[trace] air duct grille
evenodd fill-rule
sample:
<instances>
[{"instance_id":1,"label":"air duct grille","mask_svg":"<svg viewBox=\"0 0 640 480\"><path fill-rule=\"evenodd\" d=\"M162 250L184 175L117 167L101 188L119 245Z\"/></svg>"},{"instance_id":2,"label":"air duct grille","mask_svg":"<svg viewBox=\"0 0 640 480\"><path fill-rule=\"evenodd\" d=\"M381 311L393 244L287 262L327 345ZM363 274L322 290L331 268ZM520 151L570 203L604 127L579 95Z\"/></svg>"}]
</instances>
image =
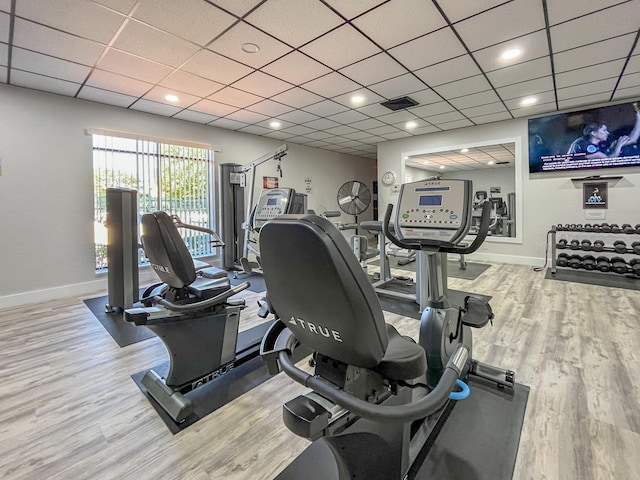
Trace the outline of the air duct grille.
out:
<instances>
[{"instance_id":1,"label":"air duct grille","mask_svg":"<svg viewBox=\"0 0 640 480\"><path fill-rule=\"evenodd\" d=\"M381 105L393 111L409 108L415 106L419 104L418 102L407 96L402 97L386 101L381 103Z\"/></svg>"}]
</instances>

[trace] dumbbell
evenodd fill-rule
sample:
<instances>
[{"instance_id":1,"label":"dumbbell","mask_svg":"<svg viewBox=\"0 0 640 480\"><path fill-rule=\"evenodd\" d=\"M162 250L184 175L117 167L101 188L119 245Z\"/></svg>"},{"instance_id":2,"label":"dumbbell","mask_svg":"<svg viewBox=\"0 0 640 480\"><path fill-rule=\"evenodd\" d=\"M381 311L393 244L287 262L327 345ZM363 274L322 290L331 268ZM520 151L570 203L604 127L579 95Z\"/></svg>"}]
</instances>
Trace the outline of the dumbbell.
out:
<instances>
[{"instance_id":1,"label":"dumbbell","mask_svg":"<svg viewBox=\"0 0 640 480\"><path fill-rule=\"evenodd\" d=\"M599 233L603 230L601 230L601 226L599 224L595 224L594 226L593 224L593 232Z\"/></svg>"},{"instance_id":2,"label":"dumbbell","mask_svg":"<svg viewBox=\"0 0 640 480\"><path fill-rule=\"evenodd\" d=\"M623 274L627 272L628 266L623 257L614 257L609 261L611 261L612 269L615 273L622 274Z\"/></svg>"},{"instance_id":3,"label":"dumbbell","mask_svg":"<svg viewBox=\"0 0 640 480\"><path fill-rule=\"evenodd\" d=\"M564 228L562 224L558 224L554 226L555 230L558 231L564 231Z\"/></svg>"},{"instance_id":4,"label":"dumbbell","mask_svg":"<svg viewBox=\"0 0 640 480\"><path fill-rule=\"evenodd\" d=\"M611 224L611 233L621 233L621 227L616 224Z\"/></svg>"},{"instance_id":5,"label":"dumbbell","mask_svg":"<svg viewBox=\"0 0 640 480\"><path fill-rule=\"evenodd\" d=\"M567 240L565 239L560 239L557 243L556 247L560 249L564 249L567 248Z\"/></svg>"},{"instance_id":6,"label":"dumbbell","mask_svg":"<svg viewBox=\"0 0 640 480\"><path fill-rule=\"evenodd\" d=\"M563 253L559 255L558 256L556 262L557 266L559 266L563 267L568 266L569 262L569 258L570 258L568 254Z\"/></svg>"},{"instance_id":7,"label":"dumbbell","mask_svg":"<svg viewBox=\"0 0 640 480\"><path fill-rule=\"evenodd\" d=\"M632 269L634 275L639 276L640 276L640 259L636 258L635 258L630 261L630 265Z\"/></svg>"},{"instance_id":8,"label":"dumbbell","mask_svg":"<svg viewBox=\"0 0 640 480\"><path fill-rule=\"evenodd\" d=\"M626 243L624 241L618 240L614 242L613 247L616 253L626 253L627 249Z\"/></svg>"},{"instance_id":9,"label":"dumbbell","mask_svg":"<svg viewBox=\"0 0 640 480\"><path fill-rule=\"evenodd\" d=\"M639 234L640 234L640 224L636 224L635 227L636 232L634 233Z\"/></svg>"},{"instance_id":10,"label":"dumbbell","mask_svg":"<svg viewBox=\"0 0 640 480\"><path fill-rule=\"evenodd\" d=\"M599 252L603 251L605 246L604 241L600 240L595 240L592 245L592 250Z\"/></svg>"},{"instance_id":11,"label":"dumbbell","mask_svg":"<svg viewBox=\"0 0 640 480\"><path fill-rule=\"evenodd\" d=\"M586 239L583 239L581 243L580 248L585 251L590 251L592 248L592 243L590 240Z\"/></svg>"},{"instance_id":12,"label":"dumbbell","mask_svg":"<svg viewBox=\"0 0 640 480\"><path fill-rule=\"evenodd\" d=\"M569 265L571 268L578 269L582 267L582 257L579 255L571 255L569 258Z\"/></svg>"},{"instance_id":13,"label":"dumbbell","mask_svg":"<svg viewBox=\"0 0 640 480\"><path fill-rule=\"evenodd\" d=\"M573 240L571 240L569 244L569 248L572 250L579 250L581 246L581 244L579 240L575 239Z\"/></svg>"},{"instance_id":14,"label":"dumbbell","mask_svg":"<svg viewBox=\"0 0 640 480\"><path fill-rule=\"evenodd\" d=\"M611 226L609 224L605 223L604 223L600 225L601 232L606 233L610 233L612 230Z\"/></svg>"},{"instance_id":15,"label":"dumbbell","mask_svg":"<svg viewBox=\"0 0 640 480\"><path fill-rule=\"evenodd\" d=\"M611 269L611 264L609 258L605 256L599 256L596 260L596 267L599 271L604 272L609 272Z\"/></svg>"},{"instance_id":16,"label":"dumbbell","mask_svg":"<svg viewBox=\"0 0 640 480\"><path fill-rule=\"evenodd\" d=\"M575 227L575 231L584 231L584 228L582 224L576 224Z\"/></svg>"},{"instance_id":17,"label":"dumbbell","mask_svg":"<svg viewBox=\"0 0 640 480\"><path fill-rule=\"evenodd\" d=\"M596 259L593 255L587 255L582 258L582 265L584 269L589 270L594 270L596 267Z\"/></svg>"},{"instance_id":18,"label":"dumbbell","mask_svg":"<svg viewBox=\"0 0 640 480\"><path fill-rule=\"evenodd\" d=\"M584 227L584 231L587 232L593 232L594 230L594 226L590 224L585 224Z\"/></svg>"},{"instance_id":19,"label":"dumbbell","mask_svg":"<svg viewBox=\"0 0 640 480\"><path fill-rule=\"evenodd\" d=\"M631 248L632 248L634 253L640 255L640 241L636 241L631 244Z\"/></svg>"},{"instance_id":20,"label":"dumbbell","mask_svg":"<svg viewBox=\"0 0 640 480\"><path fill-rule=\"evenodd\" d=\"M634 234L636 231L636 229L629 224L623 224L621 227L622 231L627 234Z\"/></svg>"}]
</instances>

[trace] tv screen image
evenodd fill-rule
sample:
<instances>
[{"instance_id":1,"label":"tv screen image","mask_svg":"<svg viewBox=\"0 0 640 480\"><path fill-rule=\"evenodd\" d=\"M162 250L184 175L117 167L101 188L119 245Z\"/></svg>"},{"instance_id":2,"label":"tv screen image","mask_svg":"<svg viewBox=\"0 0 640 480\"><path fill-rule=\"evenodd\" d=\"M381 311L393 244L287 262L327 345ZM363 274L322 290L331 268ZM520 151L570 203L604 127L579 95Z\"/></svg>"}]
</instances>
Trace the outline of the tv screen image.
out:
<instances>
[{"instance_id":1,"label":"tv screen image","mask_svg":"<svg viewBox=\"0 0 640 480\"><path fill-rule=\"evenodd\" d=\"M531 173L640 166L640 101L621 104L529 119L528 123L529 143L529 169Z\"/></svg>"}]
</instances>

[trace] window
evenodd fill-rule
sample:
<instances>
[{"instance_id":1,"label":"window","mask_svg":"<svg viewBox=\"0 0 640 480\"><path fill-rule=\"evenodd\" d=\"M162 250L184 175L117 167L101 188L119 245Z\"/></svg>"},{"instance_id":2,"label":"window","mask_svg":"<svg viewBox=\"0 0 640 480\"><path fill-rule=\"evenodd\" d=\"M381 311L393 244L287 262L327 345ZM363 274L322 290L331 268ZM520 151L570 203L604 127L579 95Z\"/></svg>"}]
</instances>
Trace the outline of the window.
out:
<instances>
[{"instance_id":1,"label":"window","mask_svg":"<svg viewBox=\"0 0 640 480\"><path fill-rule=\"evenodd\" d=\"M97 134L93 134L94 210L94 220L96 255L96 270L107 269L106 251L107 231L105 226L106 208L106 189L110 187L123 187L138 190L138 219L145 213L161 210L178 216L185 223L214 229L212 185L213 187L213 151L205 148L165 143L154 141ZM211 238L205 233L182 229L181 233L191 253L195 257L215 254L215 248L211 246ZM138 264L145 264L146 260L140 250Z\"/></svg>"}]
</instances>

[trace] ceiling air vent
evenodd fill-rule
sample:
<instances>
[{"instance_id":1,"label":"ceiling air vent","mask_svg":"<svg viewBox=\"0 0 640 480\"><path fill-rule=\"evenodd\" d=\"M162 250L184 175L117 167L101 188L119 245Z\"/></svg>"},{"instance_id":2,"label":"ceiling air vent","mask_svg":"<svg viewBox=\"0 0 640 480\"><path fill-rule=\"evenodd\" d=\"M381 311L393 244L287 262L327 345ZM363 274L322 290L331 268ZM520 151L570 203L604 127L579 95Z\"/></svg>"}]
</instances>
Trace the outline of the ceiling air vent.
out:
<instances>
[{"instance_id":1,"label":"ceiling air vent","mask_svg":"<svg viewBox=\"0 0 640 480\"><path fill-rule=\"evenodd\" d=\"M415 106L419 104L418 102L407 96L402 97L386 101L381 103L381 105L393 111L409 108Z\"/></svg>"},{"instance_id":2,"label":"ceiling air vent","mask_svg":"<svg viewBox=\"0 0 640 480\"><path fill-rule=\"evenodd\" d=\"M500 161L495 163L497 164L495 165L502 165L509 164L509 161Z\"/></svg>"}]
</instances>

